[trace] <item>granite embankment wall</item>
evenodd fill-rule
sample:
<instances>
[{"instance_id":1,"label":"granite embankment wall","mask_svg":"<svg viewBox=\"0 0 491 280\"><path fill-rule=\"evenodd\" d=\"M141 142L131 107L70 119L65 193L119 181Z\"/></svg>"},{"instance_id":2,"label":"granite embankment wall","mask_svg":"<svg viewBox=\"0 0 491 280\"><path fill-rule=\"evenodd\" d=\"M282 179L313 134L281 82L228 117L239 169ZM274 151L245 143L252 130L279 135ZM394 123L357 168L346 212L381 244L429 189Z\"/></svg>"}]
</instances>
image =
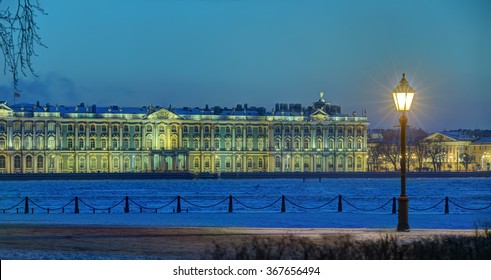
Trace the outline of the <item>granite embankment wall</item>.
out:
<instances>
[{"instance_id":1,"label":"granite embankment wall","mask_svg":"<svg viewBox=\"0 0 491 280\"><path fill-rule=\"evenodd\" d=\"M400 177L400 172L302 172L234 172L217 174L213 173L170 172L153 172L149 173L66 173L12 174L0 174L0 180L115 180L122 179L126 180L137 179L141 180L146 179L182 179L186 180L199 179L284 179L288 178L297 179L316 179L320 180L323 178L396 178ZM407 172L407 178L455 178L478 177L486 177L491 178L491 172L488 171L484 172Z\"/></svg>"}]
</instances>

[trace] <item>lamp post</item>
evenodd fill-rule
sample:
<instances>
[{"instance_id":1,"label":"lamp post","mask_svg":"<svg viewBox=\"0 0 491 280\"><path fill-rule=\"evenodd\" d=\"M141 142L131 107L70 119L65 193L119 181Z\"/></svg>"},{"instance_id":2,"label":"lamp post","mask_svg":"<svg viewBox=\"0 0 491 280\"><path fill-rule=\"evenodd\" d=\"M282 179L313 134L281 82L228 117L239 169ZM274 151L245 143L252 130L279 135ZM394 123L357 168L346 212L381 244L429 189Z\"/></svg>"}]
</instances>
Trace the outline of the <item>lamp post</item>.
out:
<instances>
[{"instance_id":1,"label":"lamp post","mask_svg":"<svg viewBox=\"0 0 491 280\"><path fill-rule=\"evenodd\" d=\"M392 92L397 111L401 111L402 113L400 118L401 136L401 163L400 161L401 169L401 193L398 199L398 220L397 231L409 231L408 216L408 204L409 200L406 194L406 132L407 118L404 112L409 111L415 93L414 91L407 81L404 72L402 78L397 87Z\"/></svg>"}]
</instances>

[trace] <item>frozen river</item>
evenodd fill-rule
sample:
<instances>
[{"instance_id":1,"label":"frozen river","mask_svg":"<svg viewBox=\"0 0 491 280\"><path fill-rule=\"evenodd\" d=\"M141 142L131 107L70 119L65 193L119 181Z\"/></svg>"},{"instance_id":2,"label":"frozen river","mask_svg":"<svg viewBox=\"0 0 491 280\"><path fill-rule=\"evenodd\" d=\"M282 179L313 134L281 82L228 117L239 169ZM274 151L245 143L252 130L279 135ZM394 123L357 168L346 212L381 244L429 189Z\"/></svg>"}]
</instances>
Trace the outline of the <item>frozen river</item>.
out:
<instances>
[{"instance_id":1,"label":"frozen river","mask_svg":"<svg viewBox=\"0 0 491 280\"><path fill-rule=\"evenodd\" d=\"M89 224L104 224L138 226L238 226L267 227L391 227L398 217L392 214L392 198L400 196L400 179L344 179L306 179L216 180L149 180L5 181L1 183L0 209L6 213L0 213L0 223ZM422 228L459 228L488 227L491 221L491 178L417 178L408 180L407 191L410 201L410 226ZM35 214L15 214L25 212L25 196L29 197L29 211ZM79 199L79 215L73 215L75 208L75 196ZM449 198L449 214L444 215L445 197ZM128 196L130 214L124 214L126 196ZM342 195L342 213L338 212L339 195ZM230 200L229 196L233 196L232 203L233 213L228 213ZM178 208L179 195L182 214L173 214ZM285 198L285 213L281 213L283 195Z\"/></svg>"}]
</instances>

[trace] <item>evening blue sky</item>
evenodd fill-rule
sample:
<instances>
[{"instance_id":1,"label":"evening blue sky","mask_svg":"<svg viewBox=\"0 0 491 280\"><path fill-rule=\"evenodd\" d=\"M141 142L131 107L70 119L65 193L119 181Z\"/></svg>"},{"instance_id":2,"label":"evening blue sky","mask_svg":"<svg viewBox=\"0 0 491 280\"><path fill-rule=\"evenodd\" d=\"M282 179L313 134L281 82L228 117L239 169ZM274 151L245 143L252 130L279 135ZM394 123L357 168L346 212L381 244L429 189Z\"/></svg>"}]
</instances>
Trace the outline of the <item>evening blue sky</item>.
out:
<instances>
[{"instance_id":1,"label":"evening blue sky","mask_svg":"<svg viewBox=\"0 0 491 280\"><path fill-rule=\"evenodd\" d=\"M461 128L491 129L491 0L414 0L343 1L187 0L178 1L94 0L40 0L48 15L38 17L39 32L48 48L37 48L38 57L34 58L34 67L38 76L25 78L20 82L21 96L16 102L36 102L69 105L84 103L89 104L131 106L157 105L168 107L216 105L230 107L246 103L250 106L262 106L271 111L275 103L301 103L306 107L319 98L319 92L324 91L326 100L341 107L344 113L367 111L371 127L393 127L398 121L390 92L396 86L404 72L416 92L415 102L409 117L410 125L430 131ZM13 103L10 76L2 76L0 83L0 98Z\"/></svg>"}]
</instances>

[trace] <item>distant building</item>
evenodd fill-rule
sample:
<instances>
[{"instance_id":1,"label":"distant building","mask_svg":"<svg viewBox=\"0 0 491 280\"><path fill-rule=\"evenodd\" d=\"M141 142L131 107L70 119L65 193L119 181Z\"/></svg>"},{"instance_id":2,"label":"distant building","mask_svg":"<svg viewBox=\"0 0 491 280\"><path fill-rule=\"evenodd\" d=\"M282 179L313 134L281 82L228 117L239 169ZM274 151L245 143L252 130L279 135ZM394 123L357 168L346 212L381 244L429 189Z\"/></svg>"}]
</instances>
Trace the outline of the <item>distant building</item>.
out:
<instances>
[{"instance_id":1,"label":"distant building","mask_svg":"<svg viewBox=\"0 0 491 280\"><path fill-rule=\"evenodd\" d=\"M442 145L443 149L440 158L441 171L467 171L490 171L491 159L491 138L487 137L479 138L466 134L461 131L441 131L428 136L425 140L434 142Z\"/></svg>"},{"instance_id":2,"label":"distant building","mask_svg":"<svg viewBox=\"0 0 491 280\"><path fill-rule=\"evenodd\" d=\"M208 108L165 108L157 106L131 107L85 105L67 106L31 104L23 103L10 106L5 102L0 103L0 173L99 172L158 172L177 171L200 172L327 172L366 171L367 139L368 121L365 112L361 116L341 114L341 108L324 101L322 92L320 99L307 108L297 104L277 104L270 113L264 108L238 105L231 109L218 107Z\"/></svg>"}]
</instances>

